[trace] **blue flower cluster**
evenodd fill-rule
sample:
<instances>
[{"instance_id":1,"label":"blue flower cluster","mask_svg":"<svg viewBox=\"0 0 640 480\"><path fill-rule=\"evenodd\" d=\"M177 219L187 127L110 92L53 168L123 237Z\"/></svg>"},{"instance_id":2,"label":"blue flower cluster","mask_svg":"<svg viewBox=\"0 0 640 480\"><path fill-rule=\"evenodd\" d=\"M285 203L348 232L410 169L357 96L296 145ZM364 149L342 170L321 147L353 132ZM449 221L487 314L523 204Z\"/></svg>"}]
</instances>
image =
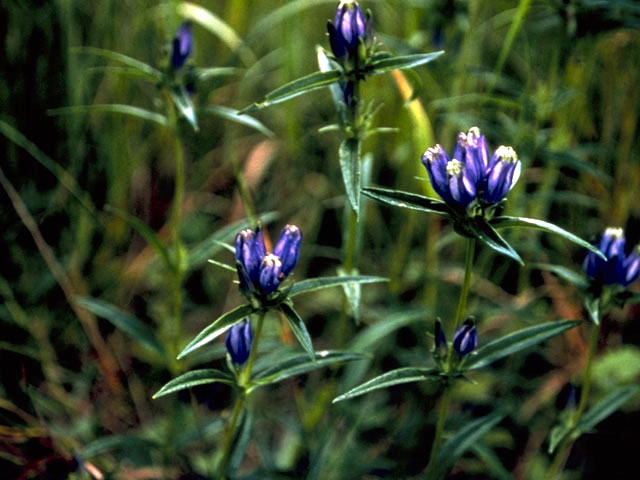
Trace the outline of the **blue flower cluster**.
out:
<instances>
[{"instance_id":1,"label":"blue flower cluster","mask_svg":"<svg viewBox=\"0 0 640 480\"><path fill-rule=\"evenodd\" d=\"M239 366L244 365L248 359L250 354L252 342L252 332L250 322L249 320L245 320L234 325L228 330L225 341L226 348L233 363Z\"/></svg>"},{"instance_id":2,"label":"blue flower cluster","mask_svg":"<svg viewBox=\"0 0 640 480\"><path fill-rule=\"evenodd\" d=\"M235 248L236 264L241 289L244 293L265 296L275 292L282 281L288 276L295 266L298 260L302 235L298 227L294 225L287 225L283 229L272 253L267 253L263 231L259 228L254 232L248 229L240 232L236 237Z\"/></svg>"},{"instance_id":3,"label":"blue flower cluster","mask_svg":"<svg viewBox=\"0 0 640 480\"><path fill-rule=\"evenodd\" d=\"M636 246L632 251L628 252L625 250L626 244L623 229L610 227L606 229L597 248L607 257L607 262L591 251L587 256L584 263L585 274L596 282L605 285L617 285L626 287L632 283L640 277L640 246Z\"/></svg>"},{"instance_id":4,"label":"blue flower cluster","mask_svg":"<svg viewBox=\"0 0 640 480\"><path fill-rule=\"evenodd\" d=\"M473 127L466 133L460 131L452 160L447 154L443 147L439 145L429 148L423 155L422 160L434 189L446 203L467 208L476 200L485 206L495 205L501 201L518 181L521 171L521 164L516 153L512 147L504 146L498 147L490 159L486 140L477 127Z\"/></svg>"}]
</instances>

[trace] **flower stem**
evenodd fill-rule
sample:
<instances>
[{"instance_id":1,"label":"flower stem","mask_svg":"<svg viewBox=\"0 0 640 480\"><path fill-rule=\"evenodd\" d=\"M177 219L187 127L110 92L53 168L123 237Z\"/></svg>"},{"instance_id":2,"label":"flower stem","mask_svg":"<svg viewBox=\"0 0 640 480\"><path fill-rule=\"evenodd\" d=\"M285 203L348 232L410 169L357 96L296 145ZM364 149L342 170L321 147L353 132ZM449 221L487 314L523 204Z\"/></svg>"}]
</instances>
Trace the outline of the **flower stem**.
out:
<instances>
[{"instance_id":1,"label":"flower stem","mask_svg":"<svg viewBox=\"0 0 640 480\"><path fill-rule=\"evenodd\" d=\"M591 376L593 360L598 343L600 332L600 323L592 326L586 367L583 382L582 390L578 406L571 420L571 428L574 428L580 420L587 404L591 386ZM562 469L567 459L575 439L568 435L562 442L557 451L545 478L547 480L553 480Z\"/></svg>"},{"instance_id":2,"label":"flower stem","mask_svg":"<svg viewBox=\"0 0 640 480\"><path fill-rule=\"evenodd\" d=\"M465 258L465 272L457 309L450 338L457 329L465 313L469 291L475 250L475 239L467 239ZM451 387L448 380L444 387L444 391L441 398L439 415L434 438L426 471L428 476L430 471L434 468L434 462L441 445L444 428L448 415L451 398ZM452 343L449 347L445 369L448 372L452 367L454 352Z\"/></svg>"},{"instance_id":3,"label":"flower stem","mask_svg":"<svg viewBox=\"0 0 640 480\"><path fill-rule=\"evenodd\" d=\"M228 467L230 458L232 442L240 415L242 413L247 395L247 390L251 377L251 373L257 352L265 315L262 311L259 315L249 357L247 362L241 372L238 380L238 384L240 390L236 398L229 426L226 433L223 448L223 455L218 469L219 473L218 480L225 480L226 474Z\"/></svg>"},{"instance_id":4,"label":"flower stem","mask_svg":"<svg viewBox=\"0 0 640 480\"><path fill-rule=\"evenodd\" d=\"M464 316L466 308L468 295L470 287L471 277L474 257L476 241L477 240L469 238L467 242L465 257L465 270L462 288L460 296L452 331L451 332L451 339L459 326L461 321Z\"/></svg>"}]
</instances>

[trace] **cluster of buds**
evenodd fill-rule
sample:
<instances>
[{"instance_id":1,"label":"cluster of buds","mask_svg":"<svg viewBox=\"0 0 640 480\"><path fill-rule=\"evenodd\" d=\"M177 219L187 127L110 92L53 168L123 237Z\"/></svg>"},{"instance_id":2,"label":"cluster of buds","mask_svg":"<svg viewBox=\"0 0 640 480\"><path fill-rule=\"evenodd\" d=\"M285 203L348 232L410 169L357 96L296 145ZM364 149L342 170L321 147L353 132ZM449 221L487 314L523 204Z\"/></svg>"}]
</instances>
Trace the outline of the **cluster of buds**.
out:
<instances>
[{"instance_id":1,"label":"cluster of buds","mask_svg":"<svg viewBox=\"0 0 640 480\"><path fill-rule=\"evenodd\" d=\"M294 268L298 260L302 235L298 227L294 225L287 225L283 229L272 253L267 252L264 240L264 235L260 227L254 232L248 229L240 232L236 237L235 248L236 265L239 278L240 288L245 295L262 299L274 293L282 282Z\"/></svg>"},{"instance_id":2,"label":"cluster of buds","mask_svg":"<svg viewBox=\"0 0 640 480\"><path fill-rule=\"evenodd\" d=\"M603 285L618 285L622 287L627 287L640 277L640 245L629 252L625 251L626 244L623 229L610 227L606 229L597 248L606 256L607 262L591 251L587 256L584 263L584 269L587 276L592 279L595 283Z\"/></svg>"},{"instance_id":3,"label":"cluster of buds","mask_svg":"<svg viewBox=\"0 0 640 480\"><path fill-rule=\"evenodd\" d=\"M176 71L181 69L192 52L193 48L193 37L190 21L185 21L178 28L172 43L172 49L170 61L171 70Z\"/></svg>"},{"instance_id":4,"label":"cluster of buds","mask_svg":"<svg viewBox=\"0 0 640 480\"><path fill-rule=\"evenodd\" d=\"M478 342L478 337L476 325L472 318L468 318L456 331L453 338L453 347L455 351L460 357L464 357L477 348ZM435 353L441 358L445 356L448 350L446 337L442 327L441 323L438 319L435 324L435 330L434 334L435 340Z\"/></svg>"},{"instance_id":5,"label":"cluster of buds","mask_svg":"<svg viewBox=\"0 0 640 480\"><path fill-rule=\"evenodd\" d=\"M225 341L226 348L232 363L240 367L246 363L249 357L253 338L250 322L248 319L234 325L228 330Z\"/></svg>"},{"instance_id":6,"label":"cluster of buds","mask_svg":"<svg viewBox=\"0 0 640 480\"><path fill-rule=\"evenodd\" d=\"M517 182L521 171L521 164L516 153L512 147L504 146L498 147L489 159L489 151L485 138L477 127L473 127L466 133L460 131L452 160L441 145L436 145L428 149L423 155L422 160L434 189L446 203L468 208L475 200L484 206L491 206L501 202Z\"/></svg>"}]
</instances>

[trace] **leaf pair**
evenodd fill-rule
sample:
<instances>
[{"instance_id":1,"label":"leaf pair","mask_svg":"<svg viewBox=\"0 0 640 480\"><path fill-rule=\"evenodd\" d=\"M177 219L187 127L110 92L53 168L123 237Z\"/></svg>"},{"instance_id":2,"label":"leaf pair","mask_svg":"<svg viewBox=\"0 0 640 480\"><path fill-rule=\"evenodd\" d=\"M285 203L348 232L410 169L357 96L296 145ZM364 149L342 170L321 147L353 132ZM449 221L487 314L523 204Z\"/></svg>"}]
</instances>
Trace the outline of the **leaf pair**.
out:
<instances>
[{"instance_id":1,"label":"leaf pair","mask_svg":"<svg viewBox=\"0 0 640 480\"><path fill-rule=\"evenodd\" d=\"M496 230L503 228L528 228L540 230L560 236L603 257L602 253L594 246L571 233L551 223L541 220L522 217L500 216L488 220L481 216L471 217L451 207L444 202L440 200L408 192L374 187L366 187L361 191L364 195L392 206L442 215L451 219L458 233L476 239L500 254L508 257L523 265L522 259L509 243Z\"/></svg>"}]
</instances>

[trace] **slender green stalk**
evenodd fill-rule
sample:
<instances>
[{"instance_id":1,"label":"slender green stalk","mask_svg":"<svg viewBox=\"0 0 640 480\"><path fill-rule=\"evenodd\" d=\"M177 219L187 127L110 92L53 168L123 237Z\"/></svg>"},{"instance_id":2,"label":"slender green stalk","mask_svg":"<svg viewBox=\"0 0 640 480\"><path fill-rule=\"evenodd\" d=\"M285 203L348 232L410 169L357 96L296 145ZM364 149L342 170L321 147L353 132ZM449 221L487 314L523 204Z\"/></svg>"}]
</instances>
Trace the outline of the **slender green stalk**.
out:
<instances>
[{"instance_id":1,"label":"slender green stalk","mask_svg":"<svg viewBox=\"0 0 640 480\"><path fill-rule=\"evenodd\" d=\"M457 309L452 331L450 339L457 329L466 310L467 301L470 285L475 249L475 239L468 239L466 248L465 259L465 272ZM434 440L431 449L429 460L426 471L428 475L432 468L436 457L441 445L444 428L448 415L451 398L451 388L448 382L444 385L444 391L440 403L439 415ZM453 343L449 347L445 369L447 371L451 370L454 356L454 352Z\"/></svg>"},{"instance_id":2,"label":"slender green stalk","mask_svg":"<svg viewBox=\"0 0 640 480\"><path fill-rule=\"evenodd\" d=\"M247 390L251 377L251 373L258 349L260 339L264 321L265 312L261 312L258 317L256 329L253 338L250 354L246 364L242 370L238 379L239 392L235 401L230 423L226 433L223 448L223 456L218 469L219 473L218 480L225 480L230 458L232 442L240 415L242 413L247 395Z\"/></svg>"},{"instance_id":3,"label":"slender green stalk","mask_svg":"<svg viewBox=\"0 0 640 480\"><path fill-rule=\"evenodd\" d=\"M588 402L591 385L591 376L593 360L599 339L600 329L600 324L592 326L589 348L583 383L583 387L578 406L571 420L571 428L575 427L580 420ZM561 472L570 452L572 446L575 439L568 436L561 444L556 452L554 459L549 469L545 478L547 480L553 480L557 474Z\"/></svg>"},{"instance_id":4,"label":"slender green stalk","mask_svg":"<svg viewBox=\"0 0 640 480\"><path fill-rule=\"evenodd\" d=\"M462 288L459 300L454 323L451 332L452 337L459 326L462 319L465 313L470 285L475 249L476 241L477 240L469 238L467 242L465 258L465 270Z\"/></svg>"}]
</instances>

